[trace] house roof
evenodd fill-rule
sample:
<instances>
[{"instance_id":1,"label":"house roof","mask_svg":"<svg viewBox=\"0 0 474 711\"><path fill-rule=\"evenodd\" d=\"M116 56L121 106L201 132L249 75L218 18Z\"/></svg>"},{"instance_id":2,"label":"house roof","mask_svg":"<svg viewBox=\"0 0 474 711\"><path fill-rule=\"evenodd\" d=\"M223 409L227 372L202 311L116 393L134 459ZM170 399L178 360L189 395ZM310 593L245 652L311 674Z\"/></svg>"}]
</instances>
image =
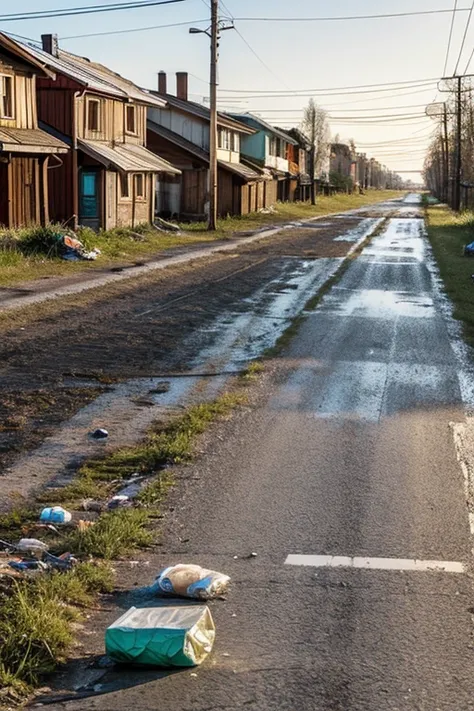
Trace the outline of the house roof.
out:
<instances>
[{"instance_id":1,"label":"house roof","mask_svg":"<svg viewBox=\"0 0 474 711\"><path fill-rule=\"evenodd\" d=\"M51 71L61 73L86 88L94 92L122 99L131 100L163 108L167 103L99 63L95 63L86 58L62 50L58 50L58 57L54 56L37 47L25 44L20 45L25 49L42 65Z\"/></svg>"},{"instance_id":2,"label":"house roof","mask_svg":"<svg viewBox=\"0 0 474 711\"><path fill-rule=\"evenodd\" d=\"M300 146L305 148L305 150L311 150L311 141L308 136L307 136L298 128L295 127L290 129L285 129L279 128L279 130L286 134L295 139Z\"/></svg>"},{"instance_id":3,"label":"house roof","mask_svg":"<svg viewBox=\"0 0 474 711\"><path fill-rule=\"evenodd\" d=\"M297 145L298 142L282 130L269 124L260 117L249 112L247 112L240 114L233 113L228 115L236 120L245 122L246 120L257 125L260 129L273 134L281 138L290 144Z\"/></svg>"},{"instance_id":4,"label":"house roof","mask_svg":"<svg viewBox=\"0 0 474 711\"><path fill-rule=\"evenodd\" d=\"M210 121L210 109L196 102L181 99L173 95L167 94L163 94L153 91L153 94L162 98L172 107L191 114L200 118ZM256 133L254 129L240 122L221 112L218 112L218 125L224 127L249 135Z\"/></svg>"},{"instance_id":5,"label":"house roof","mask_svg":"<svg viewBox=\"0 0 474 711\"><path fill-rule=\"evenodd\" d=\"M8 128L0 127L0 152L14 152L46 154L53 153L65 153L70 149L64 142L40 129L28 129Z\"/></svg>"},{"instance_id":6,"label":"house roof","mask_svg":"<svg viewBox=\"0 0 474 711\"><path fill-rule=\"evenodd\" d=\"M105 142L93 141L87 141L82 139L78 139L78 148L88 155L107 167L127 173L132 172L146 172L153 173L162 172L170 174L178 175L182 172L173 166L167 161L158 156L142 146L135 144L114 144Z\"/></svg>"},{"instance_id":7,"label":"house roof","mask_svg":"<svg viewBox=\"0 0 474 711\"><path fill-rule=\"evenodd\" d=\"M54 72L47 68L44 63L38 60L35 55L31 52L29 47L19 43L7 35L0 32L0 51L3 50L15 55L34 68L37 74L44 77L55 78Z\"/></svg>"},{"instance_id":8,"label":"house roof","mask_svg":"<svg viewBox=\"0 0 474 711\"><path fill-rule=\"evenodd\" d=\"M148 119L147 124L147 128L162 138L169 141L178 147L198 158L208 165L210 159L209 152L170 130ZM230 171L247 181L262 180L262 172L257 169L249 167L241 162L235 163L219 160L218 163L222 168Z\"/></svg>"}]
</instances>

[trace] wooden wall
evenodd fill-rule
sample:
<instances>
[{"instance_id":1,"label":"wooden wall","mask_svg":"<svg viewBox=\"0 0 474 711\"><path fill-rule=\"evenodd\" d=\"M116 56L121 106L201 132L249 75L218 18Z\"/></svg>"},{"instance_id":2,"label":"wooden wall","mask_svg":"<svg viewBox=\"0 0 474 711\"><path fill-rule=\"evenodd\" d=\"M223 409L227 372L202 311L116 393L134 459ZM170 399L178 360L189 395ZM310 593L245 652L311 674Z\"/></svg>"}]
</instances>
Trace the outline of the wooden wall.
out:
<instances>
[{"instance_id":1,"label":"wooden wall","mask_svg":"<svg viewBox=\"0 0 474 711\"><path fill-rule=\"evenodd\" d=\"M13 96L14 116L12 119L6 118L0 118L0 127L21 128L33 129L37 127L36 97L35 78L31 71L24 69L20 63L14 60L10 59L4 54L0 54L0 74L12 76L14 80L13 84L14 88Z\"/></svg>"},{"instance_id":2,"label":"wooden wall","mask_svg":"<svg viewBox=\"0 0 474 711\"><path fill-rule=\"evenodd\" d=\"M9 198L11 202L11 216L10 227L17 227L34 224L39 224L41 220L41 213L40 209L41 201L41 185L38 159L29 157L12 157L10 164L8 164Z\"/></svg>"},{"instance_id":3,"label":"wooden wall","mask_svg":"<svg viewBox=\"0 0 474 711\"><path fill-rule=\"evenodd\" d=\"M76 99L77 110L77 137L87 140L116 141L145 145L146 135L146 106L107 98L100 98L94 95L86 93ZM87 120L88 112L87 105L89 99L100 99L100 131L92 131L88 129ZM135 106L135 134L127 133L126 128L125 114L126 106Z\"/></svg>"}]
</instances>

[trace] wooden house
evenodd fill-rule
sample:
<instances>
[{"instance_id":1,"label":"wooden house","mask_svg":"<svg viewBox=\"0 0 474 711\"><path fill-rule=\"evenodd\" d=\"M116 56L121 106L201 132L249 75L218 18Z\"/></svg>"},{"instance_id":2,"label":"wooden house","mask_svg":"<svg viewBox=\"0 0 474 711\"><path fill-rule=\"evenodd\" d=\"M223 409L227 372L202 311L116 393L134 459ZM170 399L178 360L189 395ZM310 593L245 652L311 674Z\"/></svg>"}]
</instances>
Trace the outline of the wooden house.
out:
<instances>
[{"instance_id":1,"label":"wooden house","mask_svg":"<svg viewBox=\"0 0 474 711\"><path fill-rule=\"evenodd\" d=\"M253 134L243 138L241 149L244 159L262 167L270 171L274 182L272 188L275 200L286 201L290 198L291 184L296 178L290 171L290 164L288 158L288 145L297 146L297 141L283 131L270 125L261 118L248 112L241 114L230 114L234 119L244 123L255 130Z\"/></svg>"},{"instance_id":2,"label":"wooden house","mask_svg":"<svg viewBox=\"0 0 474 711\"><path fill-rule=\"evenodd\" d=\"M165 72L160 72L158 98L166 101L166 107L149 106L148 111L148 147L180 169L182 175L176 178L168 177L157 185L156 209L158 214L177 215L191 219L203 219L209 211L209 174L210 112L208 108L188 99L188 75L183 72L177 73L177 96L167 93L167 80ZM218 119L218 214L222 216L245 214L265 207L265 176L259 168L252 168L242 163L240 156L240 146L243 137L254 134L253 129L219 112Z\"/></svg>"},{"instance_id":3,"label":"wooden house","mask_svg":"<svg viewBox=\"0 0 474 711\"><path fill-rule=\"evenodd\" d=\"M43 49L30 49L40 63L56 74L56 82L49 77L39 79L37 84L38 112L42 128L70 145L71 151L61 167L54 171L50 194L50 218L75 226L80 225L108 229L118 226L131 226L153 220L157 175L179 175L180 171L146 148L146 113L148 106L165 106L165 102L140 88L102 65L59 49L55 35L42 35Z\"/></svg>"},{"instance_id":4,"label":"wooden house","mask_svg":"<svg viewBox=\"0 0 474 711\"><path fill-rule=\"evenodd\" d=\"M49 135L38 127L36 97L36 79L43 77L54 82L54 73L45 68L27 49L4 34L0 34L0 226L13 228L33 224L44 224L49 221L48 206L48 173L62 162L60 156L68 153L68 147L62 141Z\"/></svg>"},{"instance_id":5,"label":"wooden house","mask_svg":"<svg viewBox=\"0 0 474 711\"><path fill-rule=\"evenodd\" d=\"M297 128L292 128L288 130L278 129L289 136L296 143L288 143L287 150L287 155L289 166L290 180L289 178L290 186L288 199L291 201L308 201L311 197L311 154L312 148L310 140L302 131Z\"/></svg>"}]
</instances>

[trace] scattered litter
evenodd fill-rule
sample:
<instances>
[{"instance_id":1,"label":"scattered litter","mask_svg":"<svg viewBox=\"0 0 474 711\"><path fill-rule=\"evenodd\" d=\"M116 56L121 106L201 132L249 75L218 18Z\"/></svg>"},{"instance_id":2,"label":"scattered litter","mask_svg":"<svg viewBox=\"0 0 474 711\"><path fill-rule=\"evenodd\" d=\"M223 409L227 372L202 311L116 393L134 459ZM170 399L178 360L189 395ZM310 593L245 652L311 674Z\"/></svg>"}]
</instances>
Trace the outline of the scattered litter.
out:
<instances>
[{"instance_id":1,"label":"scattered litter","mask_svg":"<svg viewBox=\"0 0 474 711\"><path fill-rule=\"evenodd\" d=\"M166 667L189 667L201 664L212 649L215 637L215 626L208 606L180 606L174 607L140 608L132 607L106 630L105 639L106 652L115 662Z\"/></svg>"},{"instance_id":2,"label":"scattered litter","mask_svg":"<svg viewBox=\"0 0 474 711\"><path fill-rule=\"evenodd\" d=\"M18 572L24 572L42 570L47 570L48 567L46 563L36 560L22 560L20 561L9 561L8 565L13 569Z\"/></svg>"},{"instance_id":3,"label":"scattered litter","mask_svg":"<svg viewBox=\"0 0 474 711\"><path fill-rule=\"evenodd\" d=\"M149 390L149 394L162 394L167 392L170 390L171 384L170 382L164 382L160 383L155 387Z\"/></svg>"},{"instance_id":4,"label":"scattered litter","mask_svg":"<svg viewBox=\"0 0 474 711\"><path fill-rule=\"evenodd\" d=\"M89 511L94 512L101 513L104 507L104 505L100 502L96 501L92 499L86 499L82 501L82 506L84 511Z\"/></svg>"},{"instance_id":5,"label":"scattered litter","mask_svg":"<svg viewBox=\"0 0 474 711\"><path fill-rule=\"evenodd\" d=\"M470 256L468 257L474 256L474 242L471 242L464 247L464 256Z\"/></svg>"},{"instance_id":6,"label":"scattered litter","mask_svg":"<svg viewBox=\"0 0 474 711\"><path fill-rule=\"evenodd\" d=\"M261 214L277 214L278 212L272 204L271 206L265 208L261 208L257 211Z\"/></svg>"},{"instance_id":7,"label":"scattered litter","mask_svg":"<svg viewBox=\"0 0 474 711\"><path fill-rule=\"evenodd\" d=\"M151 588L153 592L203 600L213 599L221 595L226 592L230 581L230 577L221 573L203 568L197 565L185 564L179 564L167 568L162 571L157 578Z\"/></svg>"},{"instance_id":8,"label":"scattered litter","mask_svg":"<svg viewBox=\"0 0 474 711\"><path fill-rule=\"evenodd\" d=\"M82 533L86 531L88 529L95 525L95 522L93 521L80 519L77 523L77 529Z\"/></svg>"},{"instance_id":9,"label":"scattered litter","mask_svg":"<svg viewBox=\"0 0 474 711\"><path fill-rule=\"evenodd\" d=\"M45 552L42 557L43 562L47 564L51 567L57 570L69 570L78 562L76 558L69 552L64 553L59 556L55 556L47 552Z\"/></svg>"},{"instance_id":10,"label":"scattered litter","mask_svg":"<svg viewBox=\"0 0 474 711\"><path fill-rule=\"evenodd\" d=\"M159 217L155 217L154 226L157 230L162 231L169 231L174 232L180 234L180 227L175 224L167 221Z\"/></svg>"},{"instance_id":11,"label":"scattered litter","mask_svg":"<svg viewBox=\"0 0 474 711\"><path fill-rule=\"evenodd\" d=\"M126 486L117 493L116 497L125 497L128 499L132 499L136 497L141 491L145 485L145 477L136 475L134 477L126 482Z\"/></svg>"},{"instance_id":12,"label":"scattered litter","mask_svg":"<svg viewBox=\"0 0 474 711\"><path fill-rule=\"evenodd\" d=\"M98 428L98 429L91 433L91 437L95 439L103 439L108 438L109 434L107 430L103 428Z\"/></svg>"},{"instance_id":13,"label":"scattered litter","mask_svg":"<svg viewBox=\"0 0 474 711\"><path fill-rule=\"evenodd\" d=\"M72 514L60 506L55 506L49 507L43 509L40 516L40 521L44 522L60 524L65 523L69 523L72 519Z\"/></svg>"},{"instance_id":14,"label":"scattered litter","mask_svg":"<svg viewBox=\"0 0 474 711\"><path fill-rule=\"evenodd\" d=\"M86 248L78 239L69 235L60 235L58 240L61 252L62 259L69 261L80 261L85 260L89 261L96 260L101 253L99 249L95 248L89 251Z\"/></svg>"},{"instance_id":15,"label":"scattered litter","mask_svg":"<svg viewBox=\"0 0 474 711\"><path fill-rule=\"evenodd\" d=\"M109 502L107 506L110 510L118 508L133 506L133 503L128 496L124 495L115 495Z\"/></svg>"},{"instance_id":16,"label":"scattered litter","mask_svg":"<svg viewBox=\"0 0 474 711\"><path fill-rule=\"evenodd\" d=\"M259 555L255 552L252 552L246 557L250 559L250 558L254 558L258 556Z\"/></svg>"},{"instance_id":17,"label":"scattered litter","mask_svg":"<svg viewBox=\"0 0 474 711\"><path fill-rule=\"evenodd\" d=\"M195 678L199 677L198 676L197 673L192 673L191 672L190 677Z\"/></svg>"},{"instance_id":18,"label":"scattered litter","mask_svg":"<svg viewBox=\"0 0 474 711\"><path fill-rule=\"evenodd\" d=\"M230 657L230 654L228 653L223 653L222 656L225 657Z\"/></svg>"},{"instance_id":19,"label":"scattered litter","mask_svg":"<svg viewBox=\"0 0 474 711\"><path fill-rule=\"evenodd\" d=\"M48 550L49 546L45 543L37 539L31 538L23 538L14 546L17 550L32 553L38 555L43 553Z\"/></svg>"}]
</instances>

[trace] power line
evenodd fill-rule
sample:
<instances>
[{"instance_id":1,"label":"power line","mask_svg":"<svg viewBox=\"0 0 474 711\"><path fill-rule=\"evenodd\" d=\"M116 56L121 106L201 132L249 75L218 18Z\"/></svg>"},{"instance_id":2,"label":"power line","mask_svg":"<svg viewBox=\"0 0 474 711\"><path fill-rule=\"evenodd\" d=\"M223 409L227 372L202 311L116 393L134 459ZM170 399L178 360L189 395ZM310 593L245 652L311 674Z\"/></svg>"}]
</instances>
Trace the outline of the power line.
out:
<instances>
[{"instance_id":1,"label":"power line","mask_svg":"<svg viewBox=\"0 0 474 711\"><path fill-rule=\"evenodd\" d=\"M417 11L396 13L364 15L344 16L302 17L236 17L236 21L257 22L317 22L340 21L352 21L374 19L388 19L402 17L407 17L433 15L437 15L451 13L452 9L440 9L436 10ZM467 12L470 8L458 8L455 12Z\"/></svg>"},{"instance_id":2,"label":"power line","mask_svg":"<svg viewBox=\"0 0 474 711\"><path fill-rule=\"evenodd\" d=\"M153 26L138 28L133 28L122 30L107 31L95 33L89 33L71 36L60 37L59 40L69 40L81 38L94 37L113 35L125 34L160 29L190 25L194 25L199 23L208 22L207 18L206 19L197 20Z\"/></svg>"},{"instance_id":3,"label":"power line","mask_svg":"<svg viewBox=\"0 0 474 711\"><path fill-rule=\"evenodd\" d=\"M463 37L459 54L458 58L453 75L456 76L458 68L461 58L465 44L466 39L474 9L474 0L473 0L468 17Z\"/></svg>"},{"instance_id":4,"label":"power line","mask_svg":"<svg viewBox=\"0 0 474 711\"><path fill-rule=\"evenodd\" d=\"M449 36L443 72L443 76L446 76L447 64L448 64L449 56L451 45L454 26L456 16L457 6L458 0L454 0L454 4L452 17Z\"/></svg>"},{"instance_id":5,"label":"power line","mask_svg":"<svg viewBox=\"0 0 474 711\"><path fill-rule=\"evenodd\" d=\"M71 16L75 15L92 14L98 13L158 6L174 4L186 1L184 0L133 0L123 3L116 3L98 6L90 6L70 8L66 8L54 10L36 11L31 12L5 15L0 16L0 21L3 22L28 20Z\"/></svg>"},{"instance_id":6,"label":"power line","mask_svg":"<svg viewBox=\"0 0 474 711\"><path fill-rule=\"evenodd\" d=\"M264 66L269 73L288 89L290 90L290 87L279 77L275 73L257 53L245 38L236 26L234 29L237 34L260 63Z\"/></svg>"},{"instance_id":7,"label":"power line","mask_svg":"<svg viewBox=\"0 0 474 711\"><path fill-rule=\"evenodd\" d=\"M298 89L292 90L291 95L297 96L301 92L313 94L318 93L325 93L329 92L361 89L373 89L374 92L381 91L396 91L398 85L401 89L416 88L433 84L439 81L439 77L433 78L407 80L400 82L391 82L372 84L356 85L352 85L340 87L315 88L309 89ZM248 96L252 94L256 94L270 98L274 96L280 97L281 92L273 90L257 90L235 89L221 89L221 91L228 93L236 93ZM383 87L377 90L376 87ZM387 90L385 87L389 87Z\"/></svg>"},{"instance_id":8,"label":"power line","mask_svg":"<svg viewBox=\"0 0 474 711\"><path fill-rule=\"evenodd\" d=\"M268 114L273 113L291 113L295 110L287 109L278 109L252 108L250 112L263 112ZM404 109L409 108L425 108L427 103L422 103L424 104L408 105L385 107L375 107L379 110ZM341 110L342 113L353 112L362 112L373 111L373 108L366 108L362 109L353 109ZM305 108L302 108L297 110L303 112Z\"/></svg>"}]
</instances>

